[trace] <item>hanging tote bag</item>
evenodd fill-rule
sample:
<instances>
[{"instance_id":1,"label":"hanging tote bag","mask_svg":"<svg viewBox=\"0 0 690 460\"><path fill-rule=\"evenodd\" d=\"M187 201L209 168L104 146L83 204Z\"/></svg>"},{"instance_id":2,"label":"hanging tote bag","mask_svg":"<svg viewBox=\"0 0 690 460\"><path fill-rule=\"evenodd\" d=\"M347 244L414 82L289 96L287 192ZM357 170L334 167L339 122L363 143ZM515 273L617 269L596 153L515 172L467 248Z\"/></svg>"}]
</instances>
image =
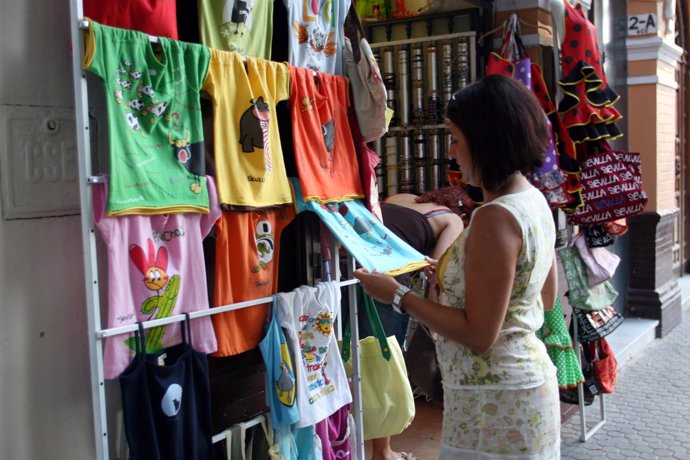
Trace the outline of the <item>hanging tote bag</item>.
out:
<instances>
[{"instance_id":1,"label":"hanging tote bag","mask_svg":"<svg viewBox=\"0 0 690 460\"><path fill-rule=\"evenodd\" d=\"M588 246L584 232L580 232L573 238L572 243L577 249L582 259L586 269L587 280L588 286L592 287L597 285L612 278L620 262L620 257L603 247L595 247L593 248Z\"/></svg>"},{"instance_id":2,"label":"hanging tote bag","mask_svg":"<svg viewBox=\"0 0 690 460\"><path fill-rule=\"evenodd\" d=\"M343 47L343 64L345 73L351 85L351 96L360 129L364 142L370 142L380 138L386 133L387 129L386 113L387 109L386 100L386 89L376 60L366 39L366 35L353 3L346 17L344 26L346 31Z\"/></svg>"},{"instance_id":3,"label":"hanging tote bag","mask_svg":"<svg viewBox=\"0 0 690 460\"><path fill-rule=\"evenodd\" d=\"M605 141L601 141L598 145L599 152L588 157L581 165L581 174L582 192L585 205L576 209L567 216L571 224L589 225L601 224L636 215L644 211L648 198L642 186L640 153L613 150Z\"/></svg>"},{"instance_id":4,"label":"hanging tote bag","mask_svg":"<svg viewBox=\"0 0 690 460\"><path fill-rule=\"evenodd\" d=\"M135 332L136 353L134 359L119 377L121 389L125 434L130 450L130 459L163 460L209 460L213 459L210 396L208 366L206 354L194 350L191 345L191 331L189 313L181 325L182 343L164 349L156 353L146 354L144 328L139 322L139 330Z\"/></svg>"},{"instance_id":5,"label":"hanging tote bag","mask_svg":"<svg viewBox=\"0 0 690 460\"><path fill-rule=\"evenodd\" d=\"M577 248L573 246L568 246L557 250L564 270L564 274L568 285L568 290L567 295L570 305L574 308L590 311L600 310L611 305L616 298L618 293L614 287L607 281L601 283L592 287L588 286L587 282L586 269Z\"/></svg>"},{"instance_id":6,"label":"hanging tote bag","mask_svg":"<svg viewBox=\"0 0 690 460\"><path fill-rule=\"evenodd\" d=\"M609 306L600 310L591 312L582 310L577 308L573 308L573 313L578 326L578 338L580 342L592 342L603 338L617 329L624 320L624 317L617 312L613 306Z\"/></svg>"},{"instance_id":7,"label":"hanging tote bag","mask_svg":"<svg viewBox=\"0 0 690 460\"><path fill-rule=\"evenodd\" d=\"M357 285L358 304L364 307L374 335L360 340L359 345L362 408L364 440L398 435L410 425L415 415L415 405L402 352L395 336L386 337L384 330L372 299ZM352 375L350 322L348 322L343 333L342 355L348 374Z\"/></svg>"},{"instance_id":8,"label":"hanging tote bag","mask_svg":"<svg viewBox=\"0 0 690 460\"><path fill-rule=\"evenodd\" d=\"M418 324L414 331L408 347L404 354L406 363L409 371L409 376L412 381L427 397L431 401L438 404L443 404L443 394L442 377L440 367L438 363L435 343L431 333L425 325Z\"/></svg>"},{"instance_id":9,"label":"hanging tote bag","mask_svg":"<svg viewBox=\"0 0 690 460\"><path fill-rule=\"evenodd\" d=\"M599 388L601 392L610 394L614 392L617 376L617 362L609 345L606 339L602 338L585 345L585 350L589 352L592 361L595 377Z\"/></svg>"}]
</instances>

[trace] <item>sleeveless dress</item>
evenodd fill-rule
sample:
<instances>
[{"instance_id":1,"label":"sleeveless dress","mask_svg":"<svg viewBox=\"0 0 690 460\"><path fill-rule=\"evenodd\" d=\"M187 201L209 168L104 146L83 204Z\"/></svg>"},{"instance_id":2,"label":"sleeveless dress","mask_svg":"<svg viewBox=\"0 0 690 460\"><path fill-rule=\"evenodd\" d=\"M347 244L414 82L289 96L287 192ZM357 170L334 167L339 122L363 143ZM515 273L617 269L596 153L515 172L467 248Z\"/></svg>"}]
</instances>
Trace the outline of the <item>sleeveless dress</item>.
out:
<instances>
[{"instance_id":1,"label":"sleeveless dress","mask_svg":"<svg viewBox=\"0 0 690 460\"><path fill-rule=\"evenodd\" d=\"M544 345L536 336L536 331L542 326L544 315L540 292L552 263L555 232L552 216L545 198L537 188L531 188L525 191L500 197L483 205L501 206L511 213L521 228L523 244L517 263L513 287L505 319L496 342L487 353L478 354L463 345L440 336L436 348L442 373L444 392L444 411L441 453L441 459L545 459L552 460L560 458L560 410L556 372ZM465 307L464 246L466 237L471 231L471 221L469 226L439 260L438 280L448 299L447 305L459 308Z\"/></svg>"}]
</instances>

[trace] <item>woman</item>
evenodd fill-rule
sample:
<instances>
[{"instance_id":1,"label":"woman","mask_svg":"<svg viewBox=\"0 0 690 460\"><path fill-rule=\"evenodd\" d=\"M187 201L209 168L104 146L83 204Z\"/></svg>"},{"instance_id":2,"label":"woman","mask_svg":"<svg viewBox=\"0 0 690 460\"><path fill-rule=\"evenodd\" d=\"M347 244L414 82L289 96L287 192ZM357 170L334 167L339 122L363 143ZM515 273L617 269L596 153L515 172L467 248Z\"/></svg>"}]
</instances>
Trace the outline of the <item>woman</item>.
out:
<instances>
[{"instance_id":1,"label":"woman","mask_svg":"<svg viewBox=\"0 0 690 460\"><path fill-rule=\"evenodd\" d=\"M381 205L383 224L395 234L424 255L437 259L460 234L464 227L461 217L457 213L445 206L430 202L420 203L416 201L418 195L403 193L390 196ZM408 322L408 315L402 315L394 311L389 305L376 302L378 313L387 336L395 335L402 348ZM411 453L393 451L389 437L372 439L372 453L371 460L415 460ZM360 332L362 336L373 335L368 322L364 320L365 315L360 315ZM409 287L413 284L411 275L406 274L396 277L397 282Z\"/></svg>"},{"instance_id":2,"label":"woman","mask_svg":"<svg viewBox=\"0 0 690 460\"><path fill-rule=\"evenodd\" d=\"M436 269L436 281L447 297L446 306L412 294L389 276L360 269L354 273L370 296L408 313L440 335L437 346L444 387L444 414L441 453L441 459L560 459L560 415L556 373L543 344L535 335L543 321L543 309L552 309L556 295L555 230L551 212L543 195L529 183L523 174L539 165L548 141L546 118L536 99L522 84L503 76L493 75L484 78L453 95L447 109L451 135L450 157L456 159L461 168L465 182L481 188L485 203L473 212L470 224L438 261L430 261Z\"/></svg>"}]
</instances>

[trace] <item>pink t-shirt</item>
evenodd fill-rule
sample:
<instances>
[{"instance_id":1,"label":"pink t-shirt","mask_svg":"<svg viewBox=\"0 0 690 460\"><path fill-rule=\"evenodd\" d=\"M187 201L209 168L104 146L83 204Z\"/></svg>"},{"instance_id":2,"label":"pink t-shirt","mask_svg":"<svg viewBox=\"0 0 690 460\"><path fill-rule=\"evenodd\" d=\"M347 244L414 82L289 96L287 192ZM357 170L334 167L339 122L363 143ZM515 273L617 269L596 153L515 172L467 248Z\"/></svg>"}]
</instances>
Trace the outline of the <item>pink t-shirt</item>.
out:
<instances>
[{"instance_id":1,"label":"pink t-shirt","mask_svg":"<svg viewBox=\"0 0 690 460\"><path fill-rule=\"evenodd\" d=\"M209 308L206 272L202 242L221 214L213 178L207 177L210 205L208 214L194 213L182 214L107 216L105 209L107 184L94 184L94 220L107 246L108 256L108 294L107 327L112 328ZM104 371L106 379L116 378L130 362L135 353L133 333L105 338ZM146 329L146 348L149 353L181 342L180 322ZM217 345L210 316L192 320L192 344L197 351L211 353L216 351Z\"/></svg>"}]
</instances>

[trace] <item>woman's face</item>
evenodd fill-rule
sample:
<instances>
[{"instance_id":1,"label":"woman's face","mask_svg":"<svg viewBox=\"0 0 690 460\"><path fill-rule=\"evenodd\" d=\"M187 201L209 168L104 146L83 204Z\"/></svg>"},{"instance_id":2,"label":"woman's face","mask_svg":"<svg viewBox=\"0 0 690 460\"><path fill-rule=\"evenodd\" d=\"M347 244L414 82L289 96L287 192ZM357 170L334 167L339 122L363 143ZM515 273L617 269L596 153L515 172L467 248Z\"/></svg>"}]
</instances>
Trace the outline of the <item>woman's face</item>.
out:
<instances>
[{"instance_id":1,"label":"woman's face","mask_svg":"<svg viewBox=\"0 0 690 460\"><path fill-rule=\"evenodd\" d=\"M460 130L454 123L450 123L450 128L451 140L448 153L449 159L455 159L460 167L462 174L462 181L473 186L479 186L481 182L480 178L474 173L474 169L470 152L466 138Z\"/></svg>"}]
</instances>

